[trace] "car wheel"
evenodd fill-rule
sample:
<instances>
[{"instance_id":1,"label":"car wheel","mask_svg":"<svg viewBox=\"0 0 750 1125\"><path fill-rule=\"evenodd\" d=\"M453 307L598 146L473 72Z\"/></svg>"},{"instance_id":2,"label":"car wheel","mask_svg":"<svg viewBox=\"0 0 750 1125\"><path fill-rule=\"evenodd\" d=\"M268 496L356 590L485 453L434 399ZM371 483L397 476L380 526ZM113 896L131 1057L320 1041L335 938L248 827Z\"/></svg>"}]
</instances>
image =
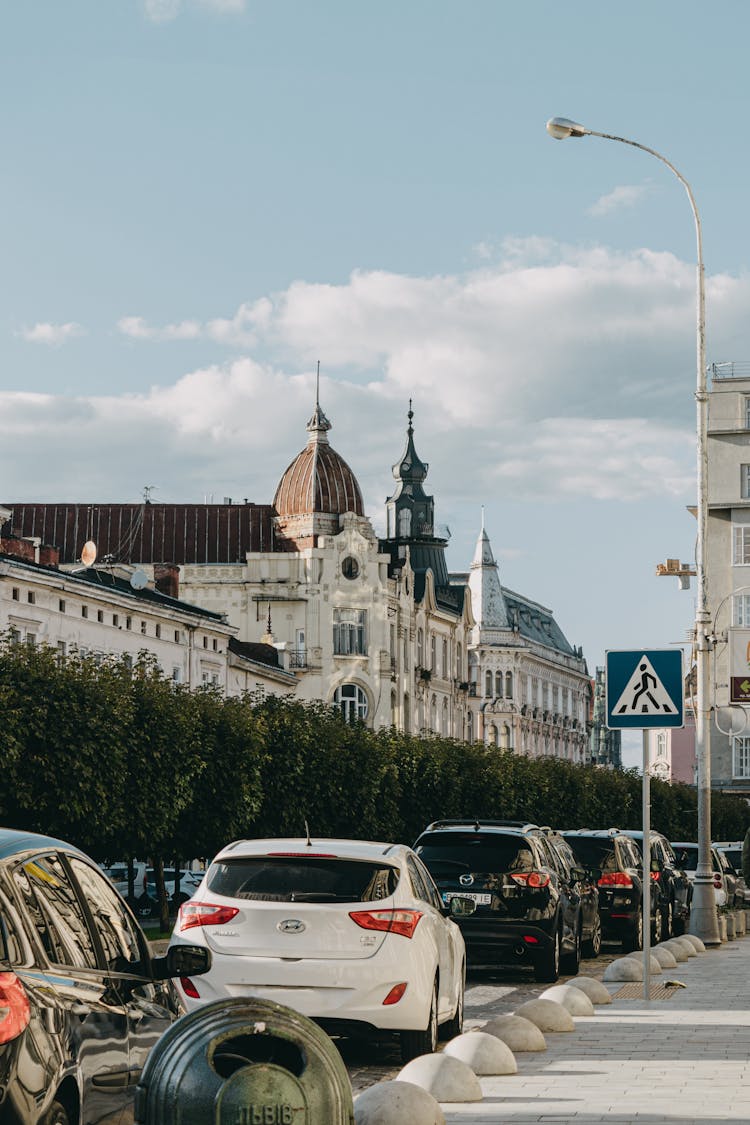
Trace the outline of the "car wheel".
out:
<instances>
[{"instance_id":1,"label":"car wheel","mask_svg":"<svg viewBox=\"0 0 750 1125\"><path fill-rule=\"evenodd\" d=\"M39 1125L70 1125L70 1119L64 1106L56 1100L39 1120Z\"/></svg>"},{"instance_id":2,"label":"car wheel","mask_svg":"<svg viewBox=\"0 0 750 1125\"><path fill-rule=\"evenodd\" d=\"M663 912L662 931L665 940L676 934L673 902L670 900Z\"/></svg>"},{"instance_id":3,"label":"car wheel","mask_svg":"<svg viewBox=\"0 0 750 1125\"><path fill-rule=\"evenodd\" d=\"M663 940L663 918L660 911L656 911L653 921L652 928L652 943L657 944Z\"/></svg>"},{"instance_id":4,"label":"car wheel","mask_svg":"<svg viewBox=\"0 0 750 1125\"><path fill-rule=\"evenodd\" d=\"M438 987L437 980L435 980L427 1028L421 1031L404 1030L400 1034L400 1046L402 1062L406 1063L419 1056L436 1052L438 1044Z\"/></svg>"},{"instance_id":5,"label":"car wheel","mask_svg":"<svg viewBox=\"0 0 750 1125\"><path fill-rule=\"evenodd\" d=\"M560 956L560 966L563 972L567 975L573 976L577 974L579 970L581 957L582 937L581 933L582 927L582 920L579 915L578 923L575 935L575 946L572 952Z\"/></svg>"},{"instance_id":6,"label":"car wheel","mask_svg":"<svg viewBox=\"0 0 750 1125\"><path fill-rule=\"evenodd\" d=\"M559 928L555 934L552 942L536 959L534 965L534 974L537 981L543 983L553 983L558 980L560 968L560 945L561 941Z\"/></svg>"},{"instance_id":7,"label":"car wheel","mask_svg":"<svg viewBox=\"0 0 750 1125\"><path fill-rule=\"evenodd\" d=\"M622 942L623 950L626 952L642 949L643 941L643 917L642 910L639 908L636 918L623 938Z\"/></svg>"},{"instance_id":8,"label":"car wheel","mask_svg":"<svg viewBox=\"0 0 750 1125\"><path fill-rule=\"evenodd\" d=\"M459 995L457 1001L456 1008L453 1017L441 1026L439 1030L439 1038L449 1040L461 1035L463 1028L464 1011L465 989L465 963L462 968L459 989Z\"/></svg>"},{"instance_id":9,"label":"car wheel","mask_svg":"<svg viewBox=\"0 0 750 1125\"><path fill-rule=\"evenodd\" d=\"M592 928L591 935L584 944L583 949L586 956L590 958L597 958L601 950L602 937L601 920L597 910Z\"/></svg>"}]
</instances>

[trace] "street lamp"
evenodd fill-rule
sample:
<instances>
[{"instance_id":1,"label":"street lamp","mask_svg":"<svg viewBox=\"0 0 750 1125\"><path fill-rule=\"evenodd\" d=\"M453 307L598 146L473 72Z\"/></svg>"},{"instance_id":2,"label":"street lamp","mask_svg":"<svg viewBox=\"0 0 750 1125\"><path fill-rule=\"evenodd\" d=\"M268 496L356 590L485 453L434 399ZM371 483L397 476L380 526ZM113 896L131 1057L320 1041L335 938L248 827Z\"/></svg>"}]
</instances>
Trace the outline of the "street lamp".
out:
<instances>
[{"instance_id":1,"label":"street lamp","mask_svg":"<svg viewBox=\"0 0 750 1125\"><path fill-rule=\"evenodd\" d=\"M697 688L695 707L695 730L697 777L698 832L698 862L695 879L690 925L691 931L707 944L716 945L720 942L712 877L711 836L710 748L709 744L710 714L709 616L705 567L707 522L707 417L708 403L706 377L705 336L705 289L701 223L692 190L688 182L669 160L655 150L630 139L591 130L569 119L556 117L547 122L546 129L555 140L591 136L616 141L642 150L654 156L669 168L686 190L694 218L697 246L697 516L696 569L697 593L694 643L695 647Z\"/></svg>"}]
</instances>

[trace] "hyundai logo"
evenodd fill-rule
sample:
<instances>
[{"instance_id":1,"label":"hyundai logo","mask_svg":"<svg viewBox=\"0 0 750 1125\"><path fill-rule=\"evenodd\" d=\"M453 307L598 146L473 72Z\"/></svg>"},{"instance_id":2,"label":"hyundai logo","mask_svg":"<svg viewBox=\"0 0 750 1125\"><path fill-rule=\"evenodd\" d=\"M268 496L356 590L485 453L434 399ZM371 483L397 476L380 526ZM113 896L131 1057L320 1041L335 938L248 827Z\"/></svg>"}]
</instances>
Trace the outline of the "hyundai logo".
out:
<instances>
[{"instance_id":1,"label":"hyundai logo","mask_svg":"<svg viewBox=\"0 0 750 1125\"><path fill-rule=\"evenodd\" d=\"M302 921L298 919L285 919L278 923L277 928L281 933L297 934L303 932L306 928L306 924Z\"/></svg>"},{"instance_id":2,"label":"hyundai logo","mask_svg":"<svg viewBox=\"0 0 750 1125\"><path fill-rule=\"evenodd\" d=\"M474 878L472 874L463 874L459 876L459 881L462 886L470 886L474 883Z\"/></svg>"}]
</instances>

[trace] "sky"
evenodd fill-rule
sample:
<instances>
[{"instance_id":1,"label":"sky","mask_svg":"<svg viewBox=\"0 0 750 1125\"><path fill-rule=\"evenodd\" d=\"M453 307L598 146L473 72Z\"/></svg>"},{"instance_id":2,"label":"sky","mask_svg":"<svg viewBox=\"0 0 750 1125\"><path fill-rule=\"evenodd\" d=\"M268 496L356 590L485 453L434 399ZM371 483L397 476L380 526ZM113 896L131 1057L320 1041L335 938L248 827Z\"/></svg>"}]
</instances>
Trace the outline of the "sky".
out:
<instances>
[{"instance_id":1,"label":"sky","mask_svg":"<svg viewBox=\"0 0 750 1125\"><path fill-rule=\"evenodd\" d=\"M376 530L381 532L412 399L416 448L427 463L437 522L450 527L449 567L467 570L483 517L505 585L551 608L570 643L581 646L592 674L609 649L662 648L684 642L695 615L694 595L654 571L665 558L694 559L696 330L696 238L690 202L678 179L658 159L623 144L595 138L555 141L544 130L548 117L564 116L656 149L691 183L703 226L708 363L750 359L746 44L750 38L750 7L745 0L579 3L423 0L70 0L25 0L0 11L0 193L0 403L5 501L135 502L148 490L153 502L270 501L284 469L305 443L320 360L320 400L333 425L330 441L355 470Z\"/></svg>"}]
</instances>

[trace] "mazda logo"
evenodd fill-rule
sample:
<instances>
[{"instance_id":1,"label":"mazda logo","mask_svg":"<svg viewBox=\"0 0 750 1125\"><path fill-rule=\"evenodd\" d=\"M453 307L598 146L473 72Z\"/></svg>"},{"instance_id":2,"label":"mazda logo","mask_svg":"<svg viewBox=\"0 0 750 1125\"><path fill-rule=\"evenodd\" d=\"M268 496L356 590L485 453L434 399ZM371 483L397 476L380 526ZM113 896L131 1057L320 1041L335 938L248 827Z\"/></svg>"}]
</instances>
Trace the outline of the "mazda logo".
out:
<instances>
[{"instance_id":1,"label":"mazda logo","mask_svg":"<svg viewBox=\"0 0 750 1125\"><path fill-rule=\"evenodd\" d=\"M285 919L277 924L277 928L281 933L297 934L303 932L306 928L306 924L302 921L298 919Z\"/></svg>"},{"instance_id":2,"label":"mazda logo","mask_svg":"<svg viewBox=\"0 0 750 1125\"><path fill-rule=\"evenodd\" d=\"M473 875L469 874L463 874L459 877L459 881L462 886L471 886L474 881Z\"/></svg>"}]
</instances>

